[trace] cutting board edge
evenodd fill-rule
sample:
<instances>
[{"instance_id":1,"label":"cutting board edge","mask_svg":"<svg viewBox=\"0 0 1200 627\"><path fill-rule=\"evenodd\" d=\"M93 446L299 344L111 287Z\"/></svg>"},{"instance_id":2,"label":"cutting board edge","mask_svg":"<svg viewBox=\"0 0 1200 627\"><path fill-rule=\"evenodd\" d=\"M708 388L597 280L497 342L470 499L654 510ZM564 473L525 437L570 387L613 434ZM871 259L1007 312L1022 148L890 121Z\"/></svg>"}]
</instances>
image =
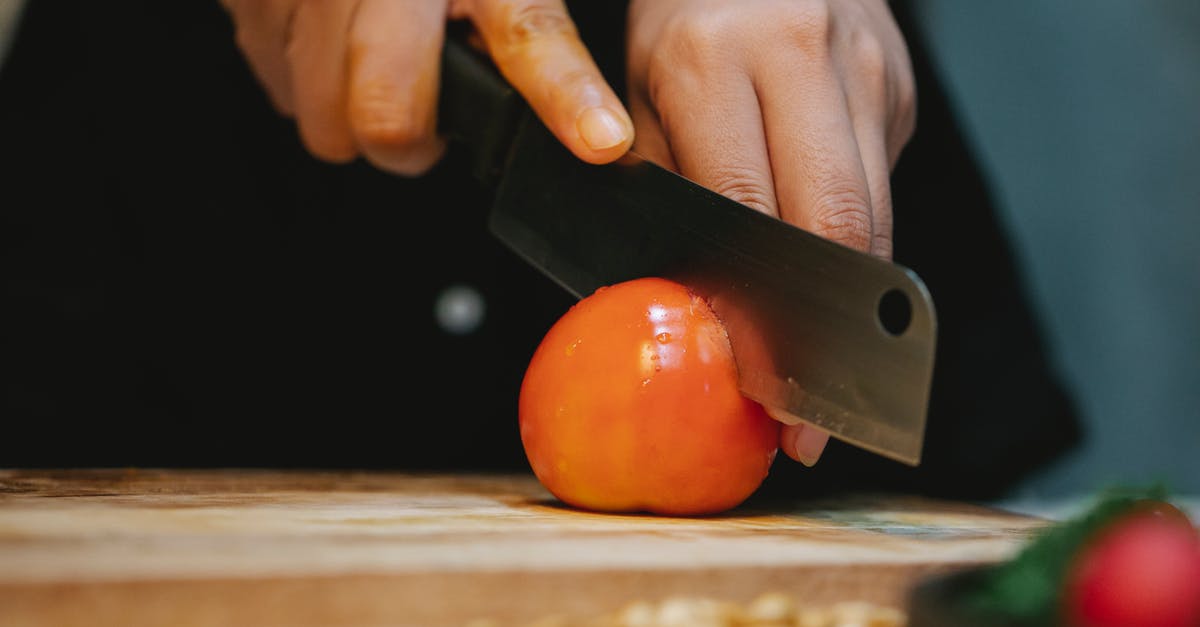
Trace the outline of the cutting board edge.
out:
<instances>
[{"instance_id":1,"label":"cutting board edge","mask_svg":"<svg viewBox=\"0 0 1200 627\"><path fill-rule=\"evenodd\" d=\"M181 627L251 624L269 626L377 624L435 627L464 624L485 618L503 625L523 625L552 615L586 619L615 611L633 601L655 601L681 596L714 598L742 603L769 591L791 595L800 603L828 605L840 602L865 602L904 609L912 587L924 579L986 562L933 562L831 569L818 564L774 568L668 569L574 572L377 573L345 575L302 575L270 577L85 581L60 581L53 583L0 583L0 625L53 625L64 627L117 623L130 627L170 624Z\"/></svg>"}]
</instances>

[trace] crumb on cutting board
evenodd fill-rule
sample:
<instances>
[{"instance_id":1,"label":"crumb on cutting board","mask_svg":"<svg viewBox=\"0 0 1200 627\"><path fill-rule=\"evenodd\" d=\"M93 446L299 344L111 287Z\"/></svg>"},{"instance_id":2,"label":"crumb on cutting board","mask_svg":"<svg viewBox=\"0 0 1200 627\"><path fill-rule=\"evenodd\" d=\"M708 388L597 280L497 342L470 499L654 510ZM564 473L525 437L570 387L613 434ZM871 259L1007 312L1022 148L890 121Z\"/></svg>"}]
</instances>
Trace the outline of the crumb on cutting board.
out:
<instances>
[{"instance_id":1,"label":"crumb on cutting board","mask_svg":"<svg viewBox=\"0 0 1200 627\"><path fill-rule=\"evenodd\" d=\"M644 600L633 601L610 613L588 618L574 618L556 615L549 615L527 623L511 625L488 619L473 620L465 627L906 627L907 615L899 609L866 602L843 602L823 606L801 605L785 593L767 592L744 604L709 597L687 596L673 596L655 602Z\"/></svg>"}]
</instances>

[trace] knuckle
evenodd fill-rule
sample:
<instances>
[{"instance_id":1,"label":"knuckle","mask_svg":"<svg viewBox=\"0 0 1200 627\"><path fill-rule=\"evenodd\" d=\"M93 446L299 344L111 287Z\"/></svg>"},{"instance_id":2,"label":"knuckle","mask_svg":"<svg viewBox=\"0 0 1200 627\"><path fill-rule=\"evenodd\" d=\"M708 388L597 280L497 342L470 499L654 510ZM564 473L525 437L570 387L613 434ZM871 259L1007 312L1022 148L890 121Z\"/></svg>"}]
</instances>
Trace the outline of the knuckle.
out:
<instances>
[{"instance_id":1,"label":"knuckle","mask_svg":"<svg viewBox=\"0 0 1200 627\"><path fill-rule=\"evenodd\" d=\"M549 102L572 102L576 95L583 93L590 86L595 84L597 80L589 67L572 67L554 76L554 80L549 82L545 87L550 95Z\"/></svg>"},{"instance_id":2,"label":"knuckle","mask_svg":"<svg viewBox=\"0 0 1200 627\"><path fill-rule=\"evenodd\" d=\"M718 65L740 44L738 33L743 18L726 10L718 9L700 13L690 12L669 22L664 29L663 41L667 44L661 47L663 53L657 62L667 71L676 70L683 67L697 71Z\"/></svg>"},{"instance_id":3,"label":"knuckle","mask_svg":"<svg viewBox=\"0 0 1200 627\"><path fill-rule=\"evenodd\" d=\"M724 36L725 24L722 20L719 11L699 14L689 14L686 19L678 19L671 24L669 32L673 41L686 52L705 51L719 45Z\"/></svg>"},{"instance_id":4,"label":"knuckle","mask_svg":"<svg viewBox=\"0 0 1200 627\"><path fill-rule=\"evenodd\" d=\"M508 18L501 33L505 47L522 48L545 37L574 36L576 31L573 22L561 7L545 2L524 2L508 9Z\"/></svg>"},{"instance_id":5,"label":"knuckle","mask_svg":"<svg viewBox=\"0 0 1200 627\"><path fill-rule=\"evenodd\" d=\"M880 40L869 33L856 30L850 37L851 56L859 74L874 85L880 87L885 85L888 78L888 63L887 54L883 44Z\"/></svg>"},{"instance_id":6,"label":"knuckle","mask_svg":"<svg viewBox=\"0 0 1200 627\"><path fill-rule=\"evenodd\" d=\"M649 101L655 105L668 102L680 93L696 93L715 70L727 65L730 52L737 46L741 45L736 37L731 37L733 20L724 19L721 10L699 14L691 13L673 20L665 26L660 44L653 47L646 65L646 81Z\"/></svg>"},{"instance_id":7,"label":"knuckle","mask_svg":"<svg viewBox=\"0 0 1200 627\"><path fill-rule=\"evenodd\" d=\"M350 99L348 112L354 134L362 144L384 146L392 150L400 150L426 142L433 133L433 125L429 117L417 110L405 91L393 82L376 80L359 85Z\"/></svg>"},{"instance_id":8,"label":"knuckle","mask_svg":"<svg viewBox=\"0 0 1200 627\"><path fill-rule=\"evenodd\" d=\"M715 174L712 189L718 193L768 215L776 215L773 191L753 169L746 167L732 166L718 170Z\"/></svg>"},{"instance_id":9,"label":"knuckle","mask_svg":"<svg viewBox=\"0 0 1200 627\"><path fill-rule=\"evenodd\" d=\"M886 259L891 259L894 251L893 236L893 217L890 193L882 193L874 204L875 213L873 219L870 252L879 257Z\"/></svg>"},{"instance_id":10,"label":"knuckle","mask_svg":"<svg viewBox=\"0 0 1200 627\"><path fill-rule=\"evenodd\" d=\"M873 255L883 259L891 260L894 253L894 247L892 238L890 235L882 233L876 233L872 236L870 251Z\"/></svg>"},{"instance_id":11,"label":"knuckle","mask_svg":"<svg viewBox=\"0 0 1200 627\"><path fill-rule=\"evenodd\" d=\"M824 52L828 49L832 39L834 27L834 16L826 0L809 0L804 2L787 3L785 10L780 11L776 24L785 31L789 41L793 42L803 50Z\"/></svg>"},{"instance_id":12,"label":"knuckle","mask_svg":"<svg viewBox=\"0 0 1200 627\"><path fill-rule=\"evenodd\" d=\"M395 82L388 80L365 81L356 86L348 104L348 114L353 135L367 161L384 170L406 176L418 176L427 172L439 160L442 153L442 145L437 136L432 105L426 107Z\"/></svg>"},{"instance_id":13,"label":"knuckle","mask_svg":"<svg viewBox=\"0 0 1200 627\"><path fill-rule=\"evenodd\" d=\"M816 212L813 220L815 232L823 237L855 249L866 251L871 249L873 237L873 227L870 209L870 203L864 191L847 181L839 181L826 187L816 198Z\"/></svg>"}]
</instances>

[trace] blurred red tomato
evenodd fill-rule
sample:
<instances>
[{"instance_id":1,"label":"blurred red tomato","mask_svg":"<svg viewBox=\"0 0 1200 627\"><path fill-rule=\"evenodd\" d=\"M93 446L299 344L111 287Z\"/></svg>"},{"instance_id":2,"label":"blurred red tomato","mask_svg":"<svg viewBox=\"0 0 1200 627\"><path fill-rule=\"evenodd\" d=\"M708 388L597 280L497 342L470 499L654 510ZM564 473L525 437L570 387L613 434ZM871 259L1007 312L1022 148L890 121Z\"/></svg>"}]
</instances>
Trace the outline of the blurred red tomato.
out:
<instances>
[{"instance_id":1,"label":"blurred red tomato","mask_svg":"<svg viewBox=\"0 0 1200 627\"><path fill-rule=\"evenodd\" d=\"M1105 526L1092 540L1082 545L1068 572L1064 587L1064 610L1073 627L1200 627L1200 534L1181 510L1167 503L1146 503Z\"/></svg>"},{"instance_id":2,"label":"blurred red tomato","mask_svg":"<svg viewBox=\"0 0 1200 627\"><path fill-rule=\"evenodd\" d=\"M602 288L575 304L552 326L533 355L521 386L519 406L520 435L531 467L542 484L563 502L581 508L598 511L693 515L717 513L738 506L755 491L767 475L776 454L780 426L757 403L742 396L737 385L737 373L726 331L706 302L678 283L658 278L642 278Z\"/></svg>"}]
</instances>

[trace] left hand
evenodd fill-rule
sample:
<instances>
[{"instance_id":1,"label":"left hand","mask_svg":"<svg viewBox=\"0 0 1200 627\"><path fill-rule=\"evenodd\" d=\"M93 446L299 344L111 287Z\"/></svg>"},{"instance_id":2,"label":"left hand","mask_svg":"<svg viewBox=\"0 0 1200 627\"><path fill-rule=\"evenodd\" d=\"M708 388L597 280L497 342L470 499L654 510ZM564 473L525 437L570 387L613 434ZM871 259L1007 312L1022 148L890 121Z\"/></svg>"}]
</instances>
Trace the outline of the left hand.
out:
<instances>
[{"instance_id":1,"label":"left hand","mask_svg":"<svg viewBox=\"0 0 1200 627\"><path fill-rule=\"evenodd\" d=\"M885 0L632 0L629 13L628 52L629 104L637 138L634 149L644 156L730 198L846 246L890 259L892 251L891 171L915 127L915 85L906 44ZM799 423L783 428L780 446L788 456L810 466L816 462L830 437L824 432ZM795 422L784 412L767 409L784 423Z\"/></svg>"},{"instance_id":2,"label":"left hand","mask_svg":"<svg viewBox=\"0 0 1200 627\"><path fill-rule=\"evenodd\" d=\"M584 46L562 0L220 0L236 27L236 42L279 113L295 119L301 142L314 157L338 164L362 157L379 168L404 176L424 175L445 153L445 139L437 134L437 110L441 53L445 27L449 21L469 20L488 55L556 137L575 155L588 163L605 163L619 158L631 145L634 131L628 115Z\"/></svg>"}]
</instances>

